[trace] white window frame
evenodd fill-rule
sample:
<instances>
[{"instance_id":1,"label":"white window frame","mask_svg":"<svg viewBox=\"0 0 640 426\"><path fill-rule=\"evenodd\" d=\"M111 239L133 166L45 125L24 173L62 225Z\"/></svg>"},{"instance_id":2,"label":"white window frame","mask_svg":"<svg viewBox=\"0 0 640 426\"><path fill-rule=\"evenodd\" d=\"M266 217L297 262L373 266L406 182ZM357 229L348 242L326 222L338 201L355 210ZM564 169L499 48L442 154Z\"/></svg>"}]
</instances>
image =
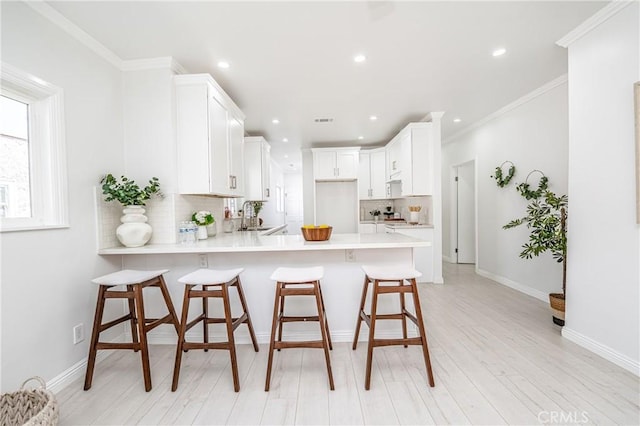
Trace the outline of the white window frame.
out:
<instances>
[{"instance_id":1,"label":"white window frame","mask_svg":"<svg viewBox=\"0 0 640 426\"><path fill-rule=\"evenodd\" d=\"M69 227L65 139L64 124L63 93L62 89L1 61L0 78L2 95L16 99L29 105L29 138L31 218L0 218L0 232L5 232Z\"/></svg>"}]
</instances>

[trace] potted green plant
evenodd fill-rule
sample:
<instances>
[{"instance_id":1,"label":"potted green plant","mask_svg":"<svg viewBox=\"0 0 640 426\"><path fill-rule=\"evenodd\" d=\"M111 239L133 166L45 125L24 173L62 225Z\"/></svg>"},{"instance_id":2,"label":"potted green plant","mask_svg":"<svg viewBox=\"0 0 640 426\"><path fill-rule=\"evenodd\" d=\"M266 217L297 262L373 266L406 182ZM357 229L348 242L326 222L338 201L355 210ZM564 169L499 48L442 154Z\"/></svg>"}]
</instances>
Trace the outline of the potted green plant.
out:
<instances>
[{"instance_id":1,"label":"potted green plant","mask_svg":"<svg viewBox=\"0 0 640 426\"><path fill-rule=\"evenodd\" d=\"M548 251L558 263L562 263L563 270L562 281L562 293L549 293L549 299L553 314L553 322L563 327L564 321L566 286L566 265L567 243L567 231L566 226L568 199L566 195L559 196L545 188L540 196L531 198L524 217L513 220L502 227L506 230L525 224L530 231L529 241L522 246L520 258L529 259ZM518 191L526 198L521 189ZM543 176L545 187L547 181Z\"/></svg>"},{"instance_id":2,"label":"potted green plant","mask_svg":"<svg viewBox=\"0 0 640 426\"><path fill-rule=\"evenodd\" d=\"M209 225L213 225L215 223L215 219L210 211L201 211L197 211L192 214L192 219L198 227L197 239L208 239L209 235L208 229ZM214 232L211 236L215 235Z\"/></svg>"},{"instance_id":3,"label":"potted green plant","mask_svg":"<svg viewBox=\"0 0 640 426\"><path fill-rule=\"evenodd\" d=\"M156 176L149 180L148 185L142 188L132 180L122 175L119 180L111 174L107 174L100 181L103 194L106 196L104 201L118 201L123 207L124 214L121 218L122 224L116 229L116 235L119 241L126 247L139 247L144 245L150 240L152 233L152 227L147 223L148 219L144 214L145 213L145 202L155 195L162 197L160 190L160 185L159 180Z\"/></svg>"},{"instance_id":4,"label":"potted green plant","mask_svg":"<svg viewBox=\"0 0 640 426\"><path fill-rule=\"evenodd\" d=\"M378 221L381 213L381 211L377 209L375 209L369 212L372 217L373 215L374 221Z\"/></svg>"}]
</instances>

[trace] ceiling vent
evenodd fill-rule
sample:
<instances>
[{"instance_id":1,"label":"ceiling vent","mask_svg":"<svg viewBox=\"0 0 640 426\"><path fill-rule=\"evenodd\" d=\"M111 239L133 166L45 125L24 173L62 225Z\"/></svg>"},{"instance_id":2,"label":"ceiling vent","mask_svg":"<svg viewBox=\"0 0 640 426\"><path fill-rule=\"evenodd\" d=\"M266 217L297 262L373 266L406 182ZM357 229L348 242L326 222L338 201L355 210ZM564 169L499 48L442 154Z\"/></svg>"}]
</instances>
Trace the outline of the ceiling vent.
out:
<instances>
[{"instance_id":1,"label":"ceiling vent","mask_svg":"<svg viewBox=\"0 0 640 426\"><path fill-rule=\"evenodd\" d=\"M313 120L317 123L328 123L333 122L334 119L332 118L317 118Z\"/></svg>"}]
</instances>

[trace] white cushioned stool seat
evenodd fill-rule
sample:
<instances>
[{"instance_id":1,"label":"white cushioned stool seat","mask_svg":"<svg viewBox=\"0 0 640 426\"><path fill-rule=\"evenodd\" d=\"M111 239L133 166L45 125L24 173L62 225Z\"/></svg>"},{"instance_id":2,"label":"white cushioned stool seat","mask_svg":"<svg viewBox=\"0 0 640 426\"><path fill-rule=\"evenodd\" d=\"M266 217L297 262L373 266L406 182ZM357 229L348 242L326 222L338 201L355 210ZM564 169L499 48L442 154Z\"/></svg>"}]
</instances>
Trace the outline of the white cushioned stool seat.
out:
<instances>
[{"instance_id":1,"label":"white cushioned stool seat","mask_svg":"<svg viewBox=\"0 0 640 426\"><path fill-rule=\"evenodd\" d=\"M200 285L206 285L223 284L232 280L245 270L244 268L240 268L225 270L216 270L203 268L190 273L179 278L178 281L183 284Z\"/></svg>"},{"instance_id":2,"label":"white cushioned stool seat","mask_svg":"<svg viewBox=\"0 0 640 426\"><path fill-rule=\"evenodd\" d=\"M365 273L370 279L384 281L384 280L395 281L406 279L412 279L421 277L422 273L410 267L395 265L363 265L362 268Z\"/></svg>"},{"instance_id":3,"label":"white cushioned stool seat","mask_svg":"<svg viewBox=\"0 0 640 426\"><path fill-rule=\"evenodd\" d=\"M101 285L108 285L112 286L123 285L136 284L144 282L164 274L170 270L164 269L162 270L147 271L141 270L122 270L93 279L92 282Z\"/></svg>"},{"instance_id":4,"label":"white cushioned stool seat","mask_svg":"<svg viewBox=\"0 0 640 426\"><path fill-rule=\"evenodd\" d=\"M287 283L301 283L315 281L319 281L324 276L324 268L320 265L315 267L294 268L282 267L277 268L271 275L270 279L278 282Z\"/></svg>"}]
</instances>

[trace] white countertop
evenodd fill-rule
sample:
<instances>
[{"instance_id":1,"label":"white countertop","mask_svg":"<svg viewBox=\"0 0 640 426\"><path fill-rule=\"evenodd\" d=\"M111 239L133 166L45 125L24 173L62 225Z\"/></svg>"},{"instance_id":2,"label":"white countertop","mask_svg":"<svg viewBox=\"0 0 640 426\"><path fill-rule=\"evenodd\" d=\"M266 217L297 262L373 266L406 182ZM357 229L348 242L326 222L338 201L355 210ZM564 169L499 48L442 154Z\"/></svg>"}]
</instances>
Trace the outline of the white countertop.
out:
<instances>
[{"instance_id":1,"label":"white countertop","mask_svg":"<svg viewBox=\"0 0 640 426\"><path fill-rule=\"evenodd\" d=\"M307 251L361 249L381 249L426 247L431 246L430 242L395 233L357 234L332 234L330 241L316 242L308 242L300 235L260 235L260 232L250 231L246 232L223 233L211 238L199 241L193 244L151 244L136 248L117 247L98 250L99 255L193 253L217 253L250 252L297 251Z\"/></svg>"},{"instance_id":2,"label":"white countertop","mask_svg":"<svg viewBox=\"0 0 640 426\"><path fill-rule=\"evenodd\" d=\"M385 225L391 228L396 229L400 229L413 228L411 229L420 228L433 228L433 224L414 224L406 223L399 222L401 223L395 222L397 223L386 223Z\"/></svg>"}]
</instances>

